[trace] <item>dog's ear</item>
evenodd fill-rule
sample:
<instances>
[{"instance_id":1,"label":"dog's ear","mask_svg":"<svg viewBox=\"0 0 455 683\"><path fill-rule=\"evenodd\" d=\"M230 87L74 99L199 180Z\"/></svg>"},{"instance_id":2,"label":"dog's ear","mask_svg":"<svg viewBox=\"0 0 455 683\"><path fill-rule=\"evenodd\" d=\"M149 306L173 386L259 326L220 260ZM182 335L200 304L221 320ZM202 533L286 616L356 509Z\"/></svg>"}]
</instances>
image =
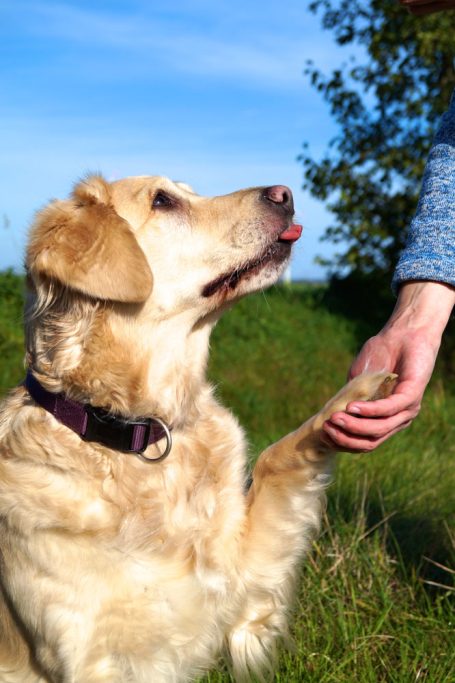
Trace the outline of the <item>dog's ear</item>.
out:
<instances>
[{"instance_id":1,"label":"dog's ear","mask_svg":"<svg viewBox=\"0 0 455 683\"><path fill-rule=\"evenodd\" d=\"M38 213L31 231L26 260L26 264L31 276L44 276L58 281L62 284L96 298L124 302L144 302L149 295L152 287L152 275L146 259L128 223L115 212L110 200L109 184L100 176L92 176L75 186L70 200L54 201Z\"/></svg>"}]
</instances>

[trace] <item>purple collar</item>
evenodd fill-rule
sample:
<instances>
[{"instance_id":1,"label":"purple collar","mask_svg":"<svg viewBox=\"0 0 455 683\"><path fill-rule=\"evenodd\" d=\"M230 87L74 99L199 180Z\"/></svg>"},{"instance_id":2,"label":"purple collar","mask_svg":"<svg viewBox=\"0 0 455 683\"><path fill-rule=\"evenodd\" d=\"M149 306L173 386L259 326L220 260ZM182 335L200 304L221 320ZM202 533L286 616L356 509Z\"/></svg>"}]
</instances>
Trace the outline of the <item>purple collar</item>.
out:
<instances>
[{"instance_id":1,"label":"purple collar","mask_svg":"<svg viewBox=\"0 0 455 683\"><path fill-rule=\"evenodd\" d=\"M46 390L37 380L29 370L24 383L31 397L43 408L53 415L56 419L79 435L84 440L98 442L112 449L136 454L147 462L157 462L163 460L170 452L172 445L172 440L169 427L159 418L143 418L135 420L129 420L117 415L113 415L102 409L88 404L83 404L66 397L64 393L53 393ZM149 445L166 438L166 446L164 452L156 458L147 457L144 452Z\"/></svg>"}]
</instances>

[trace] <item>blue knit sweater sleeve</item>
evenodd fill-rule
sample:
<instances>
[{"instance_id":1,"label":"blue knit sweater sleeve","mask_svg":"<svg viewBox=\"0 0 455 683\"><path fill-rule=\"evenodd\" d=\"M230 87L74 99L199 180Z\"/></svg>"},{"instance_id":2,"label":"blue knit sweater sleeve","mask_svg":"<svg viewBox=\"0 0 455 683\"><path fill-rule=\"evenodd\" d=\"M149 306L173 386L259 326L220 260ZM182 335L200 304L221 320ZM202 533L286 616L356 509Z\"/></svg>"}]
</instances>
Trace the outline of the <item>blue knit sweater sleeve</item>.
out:
<instances>
[{"instance_id":1,"label":"blue knit sweater sleeve","mask_svg":"<svg viewBox=\"0 0 455 683\"><path fill-rule=\"evenodd\" d=\"M411 223L406 246L401 255L395 272L392 285L395 290L403 282L409 280L430 280L444 282L455 286L455 93L454 91L449 109L443 116L426 164L417 210Z\"/></svg>"}]
</instances>

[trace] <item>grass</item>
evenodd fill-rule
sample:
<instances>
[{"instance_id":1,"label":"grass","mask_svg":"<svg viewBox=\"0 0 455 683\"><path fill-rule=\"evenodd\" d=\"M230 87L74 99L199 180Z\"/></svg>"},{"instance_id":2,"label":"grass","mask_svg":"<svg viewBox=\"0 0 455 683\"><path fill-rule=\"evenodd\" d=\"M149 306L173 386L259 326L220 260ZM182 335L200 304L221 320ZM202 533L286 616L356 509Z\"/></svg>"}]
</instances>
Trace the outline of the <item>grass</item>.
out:
<instances>
[{"instance_id":1,"label":"grass","mask_svg":"<svg viewBox=\"0 0 455 683\"><path fill-rule=\"evenodd\" d=\"M22 323L24 300L24 279L10 271L0 272L0 395L4 394L7 389L17 384L24 377L24 365L23 361L24 355L23 327Z\"/></svg>"},{"instance_id":2,"label":"grass","mask_svg":"<svg viewBox=\"0 0 455 683\"><path fill-rule=\"evenodd\" d=\"M329 491L326 523L311 555L302 566L301 587L294 606L293 634L295 643L293 651L282 650L276 680L281 683L412 683L451 683L455 680L454 607L455 501L455 398L451 362L444 349L418 419L407 429L372 454L363 456L340 455L335 479ZM366 312L360 318L342 312L329 302L324 289L299 286L278 289L242 301L220 321L213 334L210 373L221 399L235 411L248 432L252 461L264 446L294 428L315 411L344 383L347 369L364 336L377 330L377 311L370 321ZM20 320L22 280L10 273L0 275L0 392L23 376ZM203 679L204 683L229 683L229 674L221 668ZM453 338L448 334L445 345L451 351Z\"/></svg>"},{"instance_id":3,"label":"grass","mask_svg":"<svg viewBox=\"0 0 455 683\"><path fill-rule=\"evenodd\" d=\"M295 608L294 636L295 653L282 653L276 681L318 683L423 681L437 683L455 680L454 626L455 622L453 568L455 533L451 525L454 515L455 398L447 370L447 359L444 350L418 420L408 429L368 456L339 455L336 477L329 494L326 524L312 555L302 567L301 589ZM377 311L372 325L364 315L361 320L327 309L325 292L307 287L280 289L243 301L221 321L214 333L211 372L219 380L218 391L225 403L232 405L249 433L253 460L265 445L281 436L317 410L324 401L344 383L346 371L362 340L358 337L376 332ZM211 683L229 681L227 673L216 673L204 679Z\"/></svg>"}]
</instances>

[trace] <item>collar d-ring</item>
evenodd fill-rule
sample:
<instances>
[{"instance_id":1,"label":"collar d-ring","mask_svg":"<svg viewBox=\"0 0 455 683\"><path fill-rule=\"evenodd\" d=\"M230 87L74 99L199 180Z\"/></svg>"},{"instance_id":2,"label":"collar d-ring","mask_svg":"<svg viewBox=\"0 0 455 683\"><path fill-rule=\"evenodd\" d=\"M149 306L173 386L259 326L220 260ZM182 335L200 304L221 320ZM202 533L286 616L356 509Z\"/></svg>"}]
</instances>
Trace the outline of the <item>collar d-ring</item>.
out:
<instances>
[{"instance_id":1,"label":"collar d-ring","mask_svg":"<svg viewBox=\"0 0 455 683\"><path fill-rule=\"evenodd\" d=\"M151 463L159 462L165 459L169 454L172 448L172 437L170 429L166 423L159 418L155 417L153 419L154 422L158 423L164 433L162 438L166 438L166 446L162 454L161 454L156 457L150 457L146 455L144 451L136 451L135 454L142 460L146 462Z\"/></svg>"}]
</instances>

